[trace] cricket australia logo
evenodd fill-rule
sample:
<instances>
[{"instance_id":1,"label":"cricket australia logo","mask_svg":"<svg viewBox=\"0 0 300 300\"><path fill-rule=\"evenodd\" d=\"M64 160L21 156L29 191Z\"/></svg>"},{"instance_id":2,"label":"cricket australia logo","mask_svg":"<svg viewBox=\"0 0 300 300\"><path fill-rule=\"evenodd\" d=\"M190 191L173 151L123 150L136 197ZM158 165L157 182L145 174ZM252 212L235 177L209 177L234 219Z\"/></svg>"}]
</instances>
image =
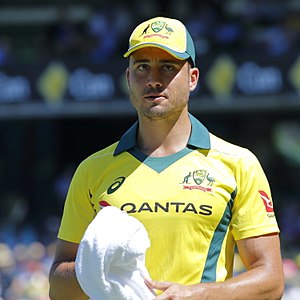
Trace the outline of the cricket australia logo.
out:
<instances>
[{"instance_id":1,"label":"cricket australia logo","mask_svg":"<svg viewBox=\"0 0 300 300\"><path fill-rule=\"evenodd\" d=\"M157 33L161 31L161 30L165 28L166 32L164 33L167 35L171 35L172 32L174 32L172 28L168 26L169 25L165 23L167 22L161 21L156 21L151 24L151 28L153 31L153 32Z\"/></svg>"},{"instance_id":2,"label":"cricket australia logo","mask_svg":"<svg viewBox=\"0 0 300 300\"><path fill-rule=\"evenodd\" d=\"M166 23L167 22L159 21L155 21L157 22L153 22L151 25L151 29L156 33L161 31L164 27Z\"/></svg>"},{"instance_id":3,"label":"cricket australia logo","mask_svg":"<svg viewBox=\"0 0 300 300\"><path fill-rule=\"evenodd\" d=\"M205 192L210 192L212 191L212 187L215 181L215 179L206 171L208 170L196 170L190 172L186 175L184 176L183 181L179 184L182 184L184 190L185 189L193 190L196 189L201 190Z\"/></svg>"}]
</instances>

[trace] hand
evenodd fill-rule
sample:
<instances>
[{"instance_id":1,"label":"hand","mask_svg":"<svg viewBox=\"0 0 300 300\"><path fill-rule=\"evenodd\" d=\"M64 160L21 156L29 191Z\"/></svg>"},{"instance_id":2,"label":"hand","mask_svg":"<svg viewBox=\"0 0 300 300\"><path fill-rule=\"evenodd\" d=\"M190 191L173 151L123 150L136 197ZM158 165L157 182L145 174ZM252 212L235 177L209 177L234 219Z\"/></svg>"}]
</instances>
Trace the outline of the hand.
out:
<instances>
[{"instance_id":1,"label":"hand","mask_svg":"<svg viewBox=\"0 0 300 300\"><path fill-rule=\"evenodd\" d=\"M151 280L145 280L146 285L151 289L162 291L160 295L153 299L154 300L164 300L162 299L169 300L185 300L183 299L190 300L197 299L196 291L195 286L191 286L179 284L178 283L166 282L162 282Z\"/></svg>"}]
</instances>

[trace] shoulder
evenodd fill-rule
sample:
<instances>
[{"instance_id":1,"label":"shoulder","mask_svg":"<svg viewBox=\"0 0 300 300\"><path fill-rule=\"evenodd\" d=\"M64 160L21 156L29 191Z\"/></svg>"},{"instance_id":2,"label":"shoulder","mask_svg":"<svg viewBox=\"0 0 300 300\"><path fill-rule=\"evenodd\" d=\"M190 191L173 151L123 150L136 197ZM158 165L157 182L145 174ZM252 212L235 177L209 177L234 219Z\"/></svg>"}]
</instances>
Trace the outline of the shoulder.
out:
<instances>
[{"instance_id":1,"label":"shoulder","mask_svg":"<svg viewBox=\"0 0 300 300\"><path fill-rule=\"evenodd\" d=\"M112 157L117 146L118 142L116 142L92 154L85 159L85 161L95 160L99 159L102 160L106 158Z\"/></svg>"},{"instance_id":2,"label":"shoulder","mask_svg":"<svg viewBox=\"0 0 300 300\"><path fill-rule=\"evenodd\" d=\"M245 190L245 184L256 182L258 182L257 186L263 187L262 190L267 190L267 183L266 176L263 169L262 165L256 155L250 150L246 148L224 140L211 134L211 145L210 156L214 159L218 161L218 163L229 168L234 175L237 182L239 186L243 185L243 188L238 190Z\"/></svg>"},{"instance_id":3,"label":"shoulder","mask_svg":"<svg viewBox=\"0 0 300 300\"><path fill-rule=\"evenodd\" d=\"M113 158L114 156L114 152L118 143L117 141L116 143L109 145L109 146L98 151L93 153L87 157L79 164L78 169L82 170L85 169L95 169L97 165L98 166L103 166L110 162Z\"/></svg>"},{"instance_id":4,"label":"shoulder","mask_svg":"<svg viewBox=\"0 0 300 300\"><path fill-rule=\"evenodd\" d=\"M211 151L221 159L232 161L232 163L242 162L243 164L248 162L249 163L257 163L258 161L257 157L256 156L252 151L247 148L243 147L227 141L210 133Z\"/></svg>"}]
</instances>

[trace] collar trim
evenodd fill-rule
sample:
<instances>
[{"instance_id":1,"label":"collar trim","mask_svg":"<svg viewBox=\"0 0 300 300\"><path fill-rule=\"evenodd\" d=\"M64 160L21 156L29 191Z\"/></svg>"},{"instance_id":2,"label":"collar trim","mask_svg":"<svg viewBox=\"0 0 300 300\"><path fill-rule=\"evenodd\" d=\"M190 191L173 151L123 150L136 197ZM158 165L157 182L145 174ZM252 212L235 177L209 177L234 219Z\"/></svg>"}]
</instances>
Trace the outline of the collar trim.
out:
<instances>
[{"instance_id":1,"label":"collar trim","mask_svg":"<svg viewBox=\"0 0 300 300\"><path fill-rule=\"evenodd\" d=\"M210 139L209 133L207 129L200 121L196 119L193 115L189 114L190 122L191 120L192 129L190 137L187 145L189 148L200 149L205 149L209 150L211 148ZM117 146L114 152L114 156L126 151L127 151L136 147L136 138L138 127L138 121L136 121L121 137Z\"/></svg>"}]
</instances>

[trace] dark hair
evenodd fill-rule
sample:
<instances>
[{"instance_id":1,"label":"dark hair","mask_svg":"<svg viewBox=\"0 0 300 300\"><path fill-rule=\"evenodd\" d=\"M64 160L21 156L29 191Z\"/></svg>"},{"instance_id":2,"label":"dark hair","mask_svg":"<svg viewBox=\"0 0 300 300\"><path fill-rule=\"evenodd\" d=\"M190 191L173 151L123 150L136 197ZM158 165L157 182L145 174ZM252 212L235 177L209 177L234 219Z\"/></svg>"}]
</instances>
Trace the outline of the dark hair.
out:
<instances>
[{"instance_id":1,"label":"dark hair","mask_svg":"<svg viewBox=\"0 0 300 300\"><path fill-rule=\"evenodd\" d=\"M190 56L187 60L188 62L191 66L191 67L195 67L193 60L192 60Z\"/></svg>"}]
</instances>

